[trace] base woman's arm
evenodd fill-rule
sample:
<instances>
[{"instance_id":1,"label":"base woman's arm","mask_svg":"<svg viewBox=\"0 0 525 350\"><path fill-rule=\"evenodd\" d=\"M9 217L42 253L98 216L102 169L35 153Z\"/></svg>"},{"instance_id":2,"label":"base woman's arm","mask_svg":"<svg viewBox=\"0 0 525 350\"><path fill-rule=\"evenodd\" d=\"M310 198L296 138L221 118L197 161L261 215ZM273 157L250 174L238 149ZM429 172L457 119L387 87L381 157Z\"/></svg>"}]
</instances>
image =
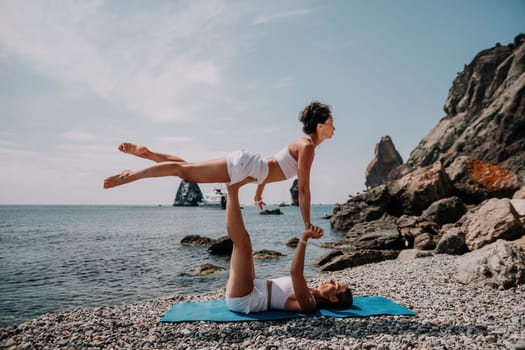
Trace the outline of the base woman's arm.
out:
<instances>
[{"instance_id":1,"label":"base woman's arm","mask_svg":"<svg viewBox=\"0 0 525 350\"><path fill-rule=\"evenodd\" d=\"M294 292L298 304L299 311L307 313L313 312L316 308L316 304L304 277L304 266L305 254L308 238L320 238L323 234L323 230L318 227L313 227L312 229L307 229L302 233L301 238L297 246L290 270Z\"/></svg>"}]
</instances>

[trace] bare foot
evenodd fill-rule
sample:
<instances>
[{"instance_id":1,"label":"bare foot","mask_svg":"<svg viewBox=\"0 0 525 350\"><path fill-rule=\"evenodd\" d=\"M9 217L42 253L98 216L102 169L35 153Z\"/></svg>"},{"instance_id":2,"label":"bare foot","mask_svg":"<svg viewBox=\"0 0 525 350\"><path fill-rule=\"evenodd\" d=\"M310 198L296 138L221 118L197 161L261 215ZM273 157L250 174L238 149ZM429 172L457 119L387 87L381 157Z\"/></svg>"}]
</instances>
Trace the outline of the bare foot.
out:
<instances>
[{"instance_id":1,"label":"bare foot","mask_svg":"<svg viewBox=\"0 0 525 350\"><path fill-rule=\"evenodd\" d=\"M133 173L129 170L125 170L120 173L116 175L109 177L104 180L104 187L105 189L115 187L126 183L129 182L129 176Z\"/></svg>"},{"instance_id":2,"label":"bare foot","mask_svg":"<svg viewBox=\"0 0 525 350\"><path fill-rule=\"evenodd\" d=\"M128 142L124 142L120 144L118 148L121 152L126 153L140 157L146 157L149 151L146 147L141 145L137 145L133 143Z\"/></svg>"}]
</instances>

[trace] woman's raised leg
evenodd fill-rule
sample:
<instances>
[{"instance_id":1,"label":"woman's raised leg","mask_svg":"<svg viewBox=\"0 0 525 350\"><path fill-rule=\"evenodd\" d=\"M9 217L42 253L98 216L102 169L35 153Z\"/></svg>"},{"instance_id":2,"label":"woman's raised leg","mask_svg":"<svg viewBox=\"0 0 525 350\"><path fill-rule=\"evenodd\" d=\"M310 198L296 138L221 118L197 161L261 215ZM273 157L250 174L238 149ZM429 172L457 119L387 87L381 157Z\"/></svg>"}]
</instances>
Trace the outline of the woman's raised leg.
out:
<instances>
[{"instance_id":1,"label":"woman's raised leg","mask_svg":"<svg viewBox=\"0 0 525 350\"><path fill-rule=\"evenodd\" d=\"M151 151L150 149L143 145L139 145L129 142L123 142L117 147L121 152L154 161L158 163L161 162L166 162L170 161L175 162L187 162L181 158L174 155L168 154L159 153Z\"/></svg>"},{"instance_id":2,"label":"woman's raised leg","mask_svg":"<svg viewBox=\"0 0 525 350\"><path fill-rule=\"evenodd\" d=\"M226 288L226 295L229 297L242 297L252 292L254 286L255 272L253 260L251 240L244 224L239 203L238 192L243 183L239 183L228 187L228 195L226 209L226 226L228 234L233 242L233 249L231 257L229 276Z\"/></svg>"},{"instance_id":3,"label":"woman's raised leg","mask_svg":"<svg viewBox=\"0 0 525 350\"><path fill-rule=\"evenodd\" d=\"M225 157L220 159L197 163L177 162L162 162L138 171L125 170L120 173L104 179L104 188L111 188L141 179L148 178L172 176L177 176L185 180L197 183L228 183L230 180Z\"/></svg>"}]
</instances>

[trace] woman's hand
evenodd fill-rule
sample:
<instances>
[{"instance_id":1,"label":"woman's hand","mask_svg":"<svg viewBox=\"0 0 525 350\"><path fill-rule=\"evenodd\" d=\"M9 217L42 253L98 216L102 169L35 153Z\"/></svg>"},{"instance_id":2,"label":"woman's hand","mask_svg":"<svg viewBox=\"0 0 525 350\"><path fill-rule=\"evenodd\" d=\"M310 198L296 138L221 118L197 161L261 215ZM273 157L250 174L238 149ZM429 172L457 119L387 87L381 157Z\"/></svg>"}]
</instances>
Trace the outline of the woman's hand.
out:
<instances>
[{"instance_id":1,"label":"woman's hand","mask_svg":"<svg viewBox=\"0 0 525 350\"><path fill-rule=\"evenodd\" d=\"M263 208L266 204L262 199L261 197L257 198L258 197L254 197L254 204L258 207L260 208L258 209L263 209Z\"/></svg>"},{"instance_id":2,"label":"woman's hand","mask_svg":"<svg viewBox=\"0 0 525 350\"><path fill-rule=\"evenodd\" d=\"M254 198L254 204L262 210L263 208L266 204L262 199L262 195L265 187L265 184L258 184L256 190L253 200Z\"/></svg>"},{"instance_id":3,"label":"woman's hand","mask_svg":"<svg viewBox=\"0 0 525 350\"><path fill-rule=\"evenodd\" d=\"M310 238L316 239L320 239L324 234L324 230L321 228L317 226L311 225L309 228L304 230L302 234L302 239L305 241Z\"/></svg>"}]
</instances>

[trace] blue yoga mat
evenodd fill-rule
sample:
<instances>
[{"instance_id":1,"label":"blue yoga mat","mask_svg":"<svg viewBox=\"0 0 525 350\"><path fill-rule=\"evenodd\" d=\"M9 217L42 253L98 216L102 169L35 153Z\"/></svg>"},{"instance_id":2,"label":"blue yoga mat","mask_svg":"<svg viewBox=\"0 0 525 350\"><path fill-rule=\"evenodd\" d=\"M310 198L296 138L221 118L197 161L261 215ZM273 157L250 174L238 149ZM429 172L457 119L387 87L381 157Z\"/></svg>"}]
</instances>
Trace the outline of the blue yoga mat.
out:
<instances>
[{"instance_id":1,"label":"blue yoga mat","mask_svg":"<svg viewBox=\"0 0 525 350\"><path fill-rule=\"evenodd\" d=\"M321 309L314 313L310 314L306 314L281 311L268 311L246 314L234 312L229 310L224 300L213 300L194 303L188 302L173 305L163 318L161 318L161 322L211 321L220 322L259 321L321 316L342 318L349 317L364 317L378 315L415 315L416 313L394 302L387 298L379 296L359 296L354 298L353 307L346 309L331 310L325 309Z\"/></svg>"}]
</instances>

